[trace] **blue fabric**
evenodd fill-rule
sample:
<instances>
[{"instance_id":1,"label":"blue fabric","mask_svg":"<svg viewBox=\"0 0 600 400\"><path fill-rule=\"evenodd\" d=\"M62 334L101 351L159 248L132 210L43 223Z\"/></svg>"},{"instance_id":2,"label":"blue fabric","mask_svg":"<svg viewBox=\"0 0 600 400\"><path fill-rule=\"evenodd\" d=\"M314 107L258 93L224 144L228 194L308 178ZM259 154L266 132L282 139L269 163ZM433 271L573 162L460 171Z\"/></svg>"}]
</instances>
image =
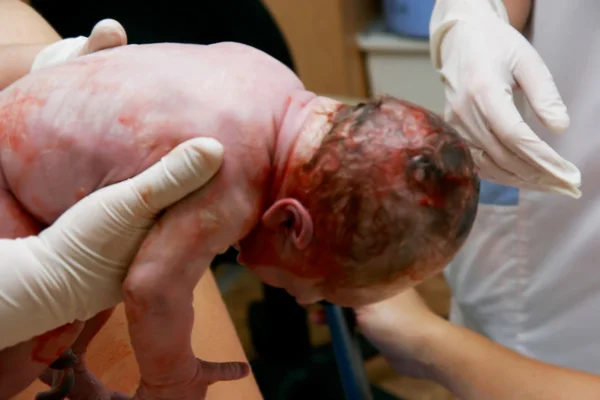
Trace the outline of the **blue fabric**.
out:
<instances>
[{"instance_id":1,"label":"blue fabric","mask_svg":"<svg viewBox=\"0 0 600 400\"><path fill-rule=\"evenodd\" d=\"M481 180L479 203L488 205L511 206L517 206L519 202L519 188L502 185L485 180Z\"/></svg>"},{"instance_id":2,"label":"blue fabric","mask_svg":"<svg viewBox=\"0 0 600 400\"><path fill-rule=\"evenodd\" d=\"M403 35L419 38L429 38L429 23L435 4L435 0L384 0L383 5L383 11L387 28L393 32Z\"/></svg>"}]
</instances>

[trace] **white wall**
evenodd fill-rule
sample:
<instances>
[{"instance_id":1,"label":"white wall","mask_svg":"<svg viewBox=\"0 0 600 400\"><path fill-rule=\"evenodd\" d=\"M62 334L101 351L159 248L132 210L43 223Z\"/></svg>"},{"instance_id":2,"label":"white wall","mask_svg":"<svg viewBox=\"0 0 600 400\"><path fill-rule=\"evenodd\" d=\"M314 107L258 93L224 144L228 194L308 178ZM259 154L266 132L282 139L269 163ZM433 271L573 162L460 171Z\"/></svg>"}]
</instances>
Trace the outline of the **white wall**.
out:
<instances>
[{"instance_id":1,"label":"white wall","mask_svg":"<svg viewBox=\"0 0 600 400\"><path fill-rule=\"evenodd\" d=\"M398 35L386 32L382 21L376 21L357 37L358 45L365 54L371 96L384 93L416 103L441 115L444 107L443 86L438 75L432 65L430 59L428 42L424 40L404 38Z\"/></svg>"}]
</instances>

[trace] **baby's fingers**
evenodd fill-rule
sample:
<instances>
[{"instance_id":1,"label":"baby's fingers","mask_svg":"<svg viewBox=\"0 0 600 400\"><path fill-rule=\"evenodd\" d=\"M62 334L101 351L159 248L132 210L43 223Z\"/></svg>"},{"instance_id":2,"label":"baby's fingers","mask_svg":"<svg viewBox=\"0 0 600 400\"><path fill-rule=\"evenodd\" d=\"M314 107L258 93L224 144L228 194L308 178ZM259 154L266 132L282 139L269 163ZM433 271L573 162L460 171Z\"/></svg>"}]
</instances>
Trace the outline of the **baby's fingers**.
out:
<instances>
[{"instance_id":1,"label":"baby's fingers","mask_svg":"<svg viewBox=\"0 0 600 400\"><path fill-rule=\"evenodd\" d=\"M200 360L201 368L201 376L202 380L212 383L223 381L229 381L241 379L249 375L250 371L249 364L244 362L211 362Z\"/></svg>"}]
</instances>

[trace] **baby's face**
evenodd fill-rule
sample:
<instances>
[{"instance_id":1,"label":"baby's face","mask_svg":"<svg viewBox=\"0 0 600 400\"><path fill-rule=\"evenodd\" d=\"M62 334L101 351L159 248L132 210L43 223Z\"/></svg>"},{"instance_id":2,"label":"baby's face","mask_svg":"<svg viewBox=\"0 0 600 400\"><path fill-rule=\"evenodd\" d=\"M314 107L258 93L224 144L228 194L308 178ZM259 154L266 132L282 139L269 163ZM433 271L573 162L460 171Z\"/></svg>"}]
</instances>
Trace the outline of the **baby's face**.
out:
<instances>
[{"instance_id":1,"label":"baby's face","mask_svg":"<svg viewBox=\"0 0 600 400\"><path fill-rule=\"evenodd\" d=\"M294 296L299 304L304 305L313 304L323 300L345 307L357 307L385 300L405 289L414 286L416 282L409 277L394 280L388 283L362 288L346 288L335 285L336 279L328 277L328 271L337 271L331 264L325 265L320 265L303 261L303 255L298 253L290 259L289 248L281 247L283 237L279 238L269 230L259 226L238 244L239 254L238 261L250 269L262 281L272 286L285 289L290 295ZM329 259L327 252L323 250L323 259Z\"/></svg>"},{"instance_id":2,"label":"baby's face","mask_svg":"<svg viewBox=\"0 0 600 400\"><path fill-rule=\"evenodd\" d=\"M307 305L314 304L320 301L325 300L337 305L345 307L358 307L382 301L393 296L401 291L410 287L414 286L415 282L407 279L404 286L399 286L397 282L387 285L383 285L372 287L350 289L346 288L327 286L322 286L318 279L310 279L291 274L287 268L275 267L256 266L251 269L262 281L272 286L285 289L289 294L295 297L297 302L301 305Z\"/></svg>"},{"instance_id":3,"label":"baby's face","mask_svg":"<svg viewBox=\"0 0 600 400\"><path fill-rule=\"evenodd\" d=\"M423 278L408 274L363 284L347 274L348 267L341 264L327 242L313 237L314 229L312 218L298 201L286 199L275 202L263 216L262 221L245 237L236 246L239 251L238 261L250 269L262 281L272 286L285 289L290 295L294 296L299 304L306 305L325 300L338 305L348 307L357 307L381 301L415 285ZM377 270L377 258L373 258L374 264L354 266L359 269Z\"/></svg>"},{"instance_id":4,"label":"baby's face","mask_svg":"<svg viewBox=\"0 0 600 400\"><path fill-rule=\"evenodd\" d=\"M261 223L248 235L239 242L237 246L239 252L238 261L243 265L249 268L262 281L272 286L285 289L290 294L295 297L300 304L309 304L317 302L326 298L326 294L321 285L323 279L311 265L303 265L300 259L290 259L289 255L285 254L285 250L292 250L285 244L287 240L285 233L271 229Z\"/></svg>"}]
</instances>

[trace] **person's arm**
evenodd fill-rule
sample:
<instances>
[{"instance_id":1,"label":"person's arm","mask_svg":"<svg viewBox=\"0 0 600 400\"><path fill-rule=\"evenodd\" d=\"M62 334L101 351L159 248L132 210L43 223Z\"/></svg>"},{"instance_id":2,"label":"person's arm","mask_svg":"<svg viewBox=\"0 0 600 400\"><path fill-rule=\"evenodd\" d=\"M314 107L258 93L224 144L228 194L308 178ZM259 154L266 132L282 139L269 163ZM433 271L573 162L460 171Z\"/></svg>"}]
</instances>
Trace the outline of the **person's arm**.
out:
<instances>
[{"instance_id":1,"label":"person's arm","mask_svg":"<svg viewBox=\"0 0 600 400\"><path fill-rule=\"evenodd\" d=\"M356 309L357 319L362 333L381 353L398 373L416 378L436 381L462 400L495 400L516 399L539 400L596 400L600 391L600 377L543 363L523 356L480 335L451 323L432 312L413 288L388 300Z\"/></svg>"},{"instance_id":2,"label":"person's arm","mask_svg":"<svg viewBox=\"0 0 600 400\"><path fill-rule=\"evenodd\" d=\"M432 330L425 343L428 350L426 362L432 372L431 378L446 387L462 400L477 400L481 399L494 400L517 399L540 400L596 400L600 394L600 377L590 374L546 364L523 356L484 337L440 318L437 328Z\"/></svg>"},{"instance_id":3,"label":"person's arm","mask_svg":"<svg viewBox=\"0 0 600 400\"><path fill-rule=\"evenodd\" d=\"M15 44L11 45L0 45L0 90L4 89L17 80L29 73L32 65L36 57L46 46L45 44Z\"/></svg>"},{"instance_id":4,"label":"person's arm","mask_svg":"<svg viewBox=\"0 0 600 400\"><path fill-rule=\"evenodd\" d=\"M61 40L61 36L36 12L28 5L18 0L0 0L0 90L28 73L35 58L40 51L49 44Z\"/></svg>"},{"instance_id":5,"label":"person's arm","mask_svg":"<svg viewBox=\"0 0 600 400\"><path fill-rule=\"evenodd\" d=\"M0 45L19 44L31 44L46 45L57 41L61 39L59 35L46 20L28 5L21 1L17 0L0 0Z\"/></svg>"},{"instance_id":6,"label":"person's arm","mask_svg":"<svg viewBox=\"0 0 600 400\"><path fill-rule=\"evenodd\" d=\"M507 12L509 21L512 26L519 31L522 32L524 31L529 21L532 10L532 0L503 0L503 2Z\"/></svg>"},{"instance_id":7,"label":"person's arm","mask_svg":"<svg viewBox=\"0 0 600 400\"><path fill-rule=\"evenodd\" d=\"M101 21L96 24L88 38L82 36L75 38L69 38L62 40L56 31L38 14L29 6L18 0L0 0L0 91L33 70L42 68L93 52L126 44L127 38L124 28L116 21L110 19Z\"/></svg>"}]
</instances>

